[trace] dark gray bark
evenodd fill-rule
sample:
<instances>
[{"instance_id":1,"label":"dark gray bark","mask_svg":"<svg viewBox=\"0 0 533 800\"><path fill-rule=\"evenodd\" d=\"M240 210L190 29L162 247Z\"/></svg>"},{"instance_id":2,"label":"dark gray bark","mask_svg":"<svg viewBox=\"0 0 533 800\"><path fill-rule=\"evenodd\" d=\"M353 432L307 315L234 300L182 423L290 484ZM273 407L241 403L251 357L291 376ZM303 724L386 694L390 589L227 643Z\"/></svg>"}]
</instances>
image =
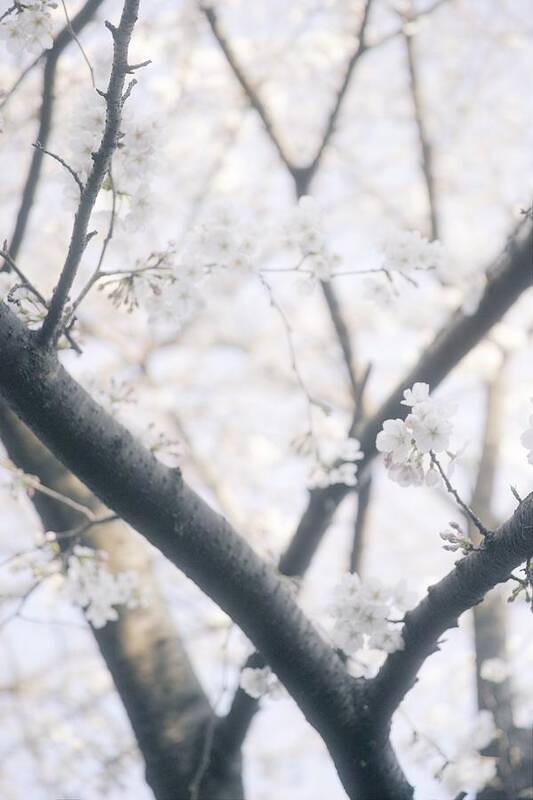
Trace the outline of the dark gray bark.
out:
<instances>
[{"instance_id":1,"label":"dark gray bark","mask_svg":"<svg viewBox=\"0 0 533 800\"><path fill-rule=\"evenodd\" d=\"M322 734L331 751L343 780L353 787L353 738L348 735L353 719L355 687L340 660L301 613L287 588L220 516L213 511L184 482L179 471L165 467L124 428L105 413L60 365L54 351L41 348L36 339L4 304L0 304L0 391L8 403L52 452L109 507L141 533L215 600L242 628L263 654L299 704L308 719Z\"/></svg>"},{"instance_id":2,"label":"dark gray bark","mask_svg":"<svg viewBox=\"0 0 533 800\"><path fill-rule=\"evenodd\" d=\"M441 636L447 629L457 626L459 616L479 603L487 592L496 585L507 580L512 570L527 560L533 552L533 492L522 502L513 515L493 534L486 537L480 548L457 562L454 570L435 585L428 587L427 595L416 608L406 614L403 630L405 648L390 655L376 677L371 683L372 705L378 718L388 720L403 698L414 684L418 672L425 658L440 648L438 642Z\"/></svg>"}]
</instances>

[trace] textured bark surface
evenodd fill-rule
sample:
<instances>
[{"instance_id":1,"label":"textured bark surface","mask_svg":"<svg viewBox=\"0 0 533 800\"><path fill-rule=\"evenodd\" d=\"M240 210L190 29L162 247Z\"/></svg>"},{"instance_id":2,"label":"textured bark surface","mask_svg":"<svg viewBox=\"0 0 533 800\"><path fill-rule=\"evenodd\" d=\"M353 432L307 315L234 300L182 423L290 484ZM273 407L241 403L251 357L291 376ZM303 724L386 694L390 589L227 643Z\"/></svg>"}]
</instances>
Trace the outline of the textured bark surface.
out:
<instances>
[{"instance_id":1,"label":"textured bark surface","mask_svg":"<svg viewBox=\"0 0 533 800\"><path fill-rule=\"evenodd\" d=\"M62 368L52 350L40 348L35 338L4 304L0 304L0 391L8 403L51 451L111 509L129 523L193 580L235 620L263 654L298 703L310 723L319 730L330 750L343 781L353 790L353 733L355 683L346 673L342 662L300 611L287 587L232 528L184 483L179 471L165 467L122 426L105 412Z\"/></svg>"},{"instance_id":2,"label":"textured bark surface","mask_svg":"<svg viewBox=\"0 0 533 800\"><path fill-rule=\"evenodd\" d=\"M426 598L407 615L404 629L405 649L389 656L376 679L367 683L349 678L340 659L299 610L288 588L231 527L185 484L179 471L163 466L115 420L104 412L59 364L53 351L40 349L34 337L4 304L0 304L0 390L6 400L62 462L114 511L132 525L215 600L238 623L267 660L326 743L348 795L359 800L408 800L413 790L400 769L387 737L391 715L414 683L421 664L436 648L443 631L457 624L457 616L478 603L488 590L503 580L533 552L533 495L528 496L509 520L484 542L483 548L460 560L453 571L429 590Z\"/></svg>"}]
</instances>

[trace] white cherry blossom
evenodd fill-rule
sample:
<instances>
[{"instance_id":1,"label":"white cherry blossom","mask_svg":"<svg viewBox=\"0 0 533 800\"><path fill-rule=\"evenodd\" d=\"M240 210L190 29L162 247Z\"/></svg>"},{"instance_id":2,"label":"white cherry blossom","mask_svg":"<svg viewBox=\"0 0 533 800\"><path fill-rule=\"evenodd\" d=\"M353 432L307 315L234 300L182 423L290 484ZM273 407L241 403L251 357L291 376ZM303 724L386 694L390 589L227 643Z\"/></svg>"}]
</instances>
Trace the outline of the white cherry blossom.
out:
<instances>
[{"instance_id":1,"label":"white cherry blossom","mask_svg":"<svg viewBox=\"0 0 533 800\"><path fill-rule=\"evenodd\" d=\"M412 387L404 390L402 404L412 408L406 420L396 419L385 420L383 426L376 439L376 449L384 453L386 466L390 478L404 487L425 485L436 486L441 478L427 454L448 451L453 428L449 419L457 408L451 403L431 397L428 384L417 382Z\"/></svg>"},{"instance_id":2,"label":"white cherry blossom","mask_svg":"<svg viewBox=\"0 0 533 800\"><path fill-rule=\"evenodd\" d=\"M241 671L240 678L240 687L250 696L256 699L266 695L274 700L281 699L286 693L284 688L276 676L268 666L262 668L245 668Z\"/></svg>"},{"instance_id":3,"label":"white cherry blossom","mask_svg":"<svg viewBox=\"0 0 533 800\"><path fill-rule=\"evenodd\" d=\"M138 575L132 571L113 574L109 570L103 557L99 552L86 547L76 546L71 556L69 556L66 577L66 594L73 603L82 608L88 621L96 628L102 628L108 621L118 619L118 612L116 606L125 605L129 608L135 608L139 604L138 589Z\"/></svg>"},{"instance_id":4,"label":"white cherry blossom","mask_svg":"<svg viewBox=\"0 0 533 800\"><path fill-rule=\"evenodd\" d=\"M446 450L449 444L450 438L453 428L451 423L446 419L431 410L425 412L410 414L405 423L411 428L412 436L420 453L429 453L431 450L437 453ZM419 409L424 403L414 408Z\"/></svg>"},{"instance_id":5,"label":"white cherry blossom","mask_svg":"<svg viewBox=\"0 0 533 800\"><path fill-rule=\"evenodd\" d=\"M412 447L412 434L407 426L405 421L400 419L393 419L384 421L382 431L377 435L376 446L379 451L387 454L390 458L391 463L396 464L400 464L406 460Z\"/></svg>"},{"instance_id":6,"label":"white cherry blossom","mask_svg":"<svg viewBox=\"0 0 533 800\"><path fill-rule=\"evenodd\" d=\"M403 638L395 620L401 616L407 604L411 604L412 598L407 592L406 587L400 582L394 587L388 587L378 579L372 579L362 582L357 574L346 574L334 589L332 599L328 609L334 620L334 626L331 634L332 642L350 656L365 652L368 647L388 652L393 652L403 647Z\"/></svg>"},{"instance_id":7,"label":"white cherry blossom","mask_svg":"<svg viewBox=\"0 0 533 800\"><path fill-rule=\"evenodd\" d=\"M395 270L406 272L417 270L441 269L444 261L443 247L438 240L431 242L421 235L419 231L399 231L389 237L383 247L383 253L384 259L383 268L387 270Z\"/></svg>"},{"instance_id":8,"label":"white cherry blossom","mask_svg":"<svg viewBox=\"0 0 533 800\"><path fill-rule=\"evenodd\" d=\"M264 695L268 691L269 681L271 674L269 666L261 669L255 668L245 668L241 671L240 680L240 687L250 696L257 699Z\"/></svg>"},{"instance_id":9,"label":"white cherry blossom","mask_svg":"<svg viewBox=\"0 0 533 800\"><path fill-rule=\"evenodd\" d=\"M411 407L415 406L419 403L426 402L429 400L429 394L430 388L427 383L419 382L415 382L412 387L405 390L403 394L404 399L401 402L401 404Z\"/></svg>"},{"instance_id":10,"label":"white cherry blossom","mask_svg":"<svg viewBox=\"0 0 533 800\"><path fill-rule=\"evenodd\" d=\"M403 487L416 486L421 486L424 481L424 472L423 468L419 462L413 461L401 464L391 464L388 470L389 477L395 482Z\"/></svg>"}]
</instances>

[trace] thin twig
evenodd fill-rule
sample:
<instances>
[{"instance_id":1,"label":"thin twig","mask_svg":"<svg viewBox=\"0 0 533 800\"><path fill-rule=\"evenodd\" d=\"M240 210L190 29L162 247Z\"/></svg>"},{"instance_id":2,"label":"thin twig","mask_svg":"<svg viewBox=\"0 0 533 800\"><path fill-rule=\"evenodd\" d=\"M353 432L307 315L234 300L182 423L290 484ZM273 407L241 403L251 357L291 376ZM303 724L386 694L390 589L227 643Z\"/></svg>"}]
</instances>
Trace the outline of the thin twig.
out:
<instances>
[{"instance_id":1,"label":"thin twig","mask_svg":"<svg viewBox=\"0 0 533 800\"><path fill-rule=\"evenodd\" d=\"M27 289L46 307L46 301L44 297L26 276L18 266L7 250L7 242L4 242L4 246L0 250L0 257L3 258L12 271L17 275Z\"/></svg>"},{"instance_id":2,"label":"thin twig","mask_svg":"<svg viewBox=\"0 0 533 800\"><path fill-rule=\"evenodd\" d=\"M467 517L472 521L484 537L490 537L494 533L486 528L474 512L461 498L456 489L453 487L434 452L430 451L431 462L436 466L445 485L447 490L454 498Z\"/></svg>"},{"instance_id":3,"label":"thin twig","mask_svg":"<svg viewBox=\"0 0 533 800\"><path fill-rule=\"evenodd\" d=\"M270 285L261 273L258 273L258 277L266 290L272 307L276 310L282 323L285 333L290 359L290 363L298 384L300 387L307 401L307 408L308 424L315 455L317 462L321 461L316 438L314 434L314 424L313 420L312 407L315 406L324 410L324 404L312 397L307 387L297 362L292 333L292 328L286 314L283 309L277 301Z\"/></svg>"},{"instance_id":4,"label":"thin twig","mask_svg":"<svg viewBox=\"0 0 533 800\"><path fill-rule=\"evenodd\" d=\"M420 147L422 172L428 201L430 237L433 240L438 239L439 233L438 216L437 212L432 149L427 131L423 106L419 84L415 49L412 35L403 27L402 34L406 48L410 90L413 106L414 115ZM404 17L407 25L411 20L411 15Z\"/></svg>"},{"instance_id":5,"label":"thin twig","mask_svg":"<svg viewBox=\"0 0 533 800\"><path fill-rule=\"evenodd\" d=\"M277 151L280 159L292 175L294 171L294 166L288 157L274 129L273 123L267 110L260 98L256 90L248 79L237 59L233 50L220 28L215 10L210 6L199 5L206 18L214 37L223 53L229 66L242 89L250 105L258 114L272 143Z\"/></svg>"},{"instance_id":6,"label":"thin twig","mask_svg":"<svg viewBox=\"0 0 533 800\"><path fill-rule=\"evenodd\" d=\"M85 286L81 291L79 295L72 305L69 326L71 326L74 320L76 310L99 278L103 276L102 266L109 243L113 237L116 211L116 203L117 195L111 172L111 163L108 170L108 176L110 181L112 196L112 203L110 219L107 233L103 242L96 268ZM104 273L108 275L113 273Z\"/></svg>"},{"instance_id":7,"label":"thin twig","mask_svg":"<svg viewBox=\"0 0 533 800\"><path fill-rule=\"evenodd\" d=\"M48 155L62 165L69 173L72 177L79 188L80 194L83 193L83 184L77 172L60 156L44 148L38 140L32 146L38 149L43 153Z\"/></svg>"},{"instance_id":8,"label":"thin twig","mask_svg":"<svg viewBox=\"0 0 533 800\"><path fill-rule=\"evenodd\" d=\"M227 689L228 655L229 642L234 626L231 625L228 629L223 646L222 670L222 678L221 687L217 698L214 704L213 711L207 722L207 728L204 738L204 742L198 767L189 784L189 788L191 800L200 800L200 791L202 783L210 763L213 746L214 736L218 719L217 712L221 702Z\"/></svg>"},{"instance_id":9,"label":"thin twig","mask_svg":"<svg viewBox=\"0 0 533 800\"><path fill-rule=\"evenodd\" d=\"M88 67L90 73L91 81L93 88L96 88L94 73L94 71L89 59L76 33L73 28L66 5L64 0L61 0L63 10L67 24L66 26L77 45Z\"/></svg>"},{"instance_id":10,"label":"thin twig","mask_svg":"<svg viewBox=\"0 0 533 800\"><path fill-rule=\"evenodd\" d=\"M0 23L6 18L16 11L20 12L21 8L21 4L20 2L16 2L6 10L0 17Z\"/></svg>"},{"instance_id":11,"label":"thin twig","mask_svg":"<svg viewBox=\"0 0 533 800\"><path fill-rule=\"evenodd\" d=\"M303 193L308 189L312 179L319 167L324 153L335 131L342 105L351 82L356 65L360 58L367 49L366 38L366 31L373 0L366 0L361 20L356 36L357 44L348 62L343 78L327 120L324 132L316 154L309 165L305 169L305 185Z\"/></svg>"},{"instance_id":12,"label":"thin twig","mask_svg":"<svg viewBox=\"0 0 533 800\"><path fill-rule=\"evenodd\" d=\"M31 585L27 591L18 599L18 603L15 609L6 617L0 621L0 628L2 628L15 619L20 617L22 611L27 601L30 597L42 584L46 578L41 581L39 581Z\"/></svg>"},{"instance_id":13,"label":"thin twig","mask_svg":"<svg viewBox=\"0 0 533 800\"><path fill-rule=\"evenodd\" d=\"M368 44L368 50L374 50L387 44L399 36L401 36L404 31L404 26L403 23L400 27L385 35L382 38ZM431 15L432 13L445 4L454 0L436 0L431 6L415 14L410 16L410 23L413 24L422 19Z\"/></svg>"},{"instance_id":14,"label":"thin twig","mask_svg":"<svg viewBox=\"0 0 533 800\"><path fill-rule=\"evenodd\" d=\"M46 51L43 51L26 67L22 71L9 89L4 93L2 98L0 101L0 112L5 106L25 79L44 56Z\"/></svg>"}]
</instances>

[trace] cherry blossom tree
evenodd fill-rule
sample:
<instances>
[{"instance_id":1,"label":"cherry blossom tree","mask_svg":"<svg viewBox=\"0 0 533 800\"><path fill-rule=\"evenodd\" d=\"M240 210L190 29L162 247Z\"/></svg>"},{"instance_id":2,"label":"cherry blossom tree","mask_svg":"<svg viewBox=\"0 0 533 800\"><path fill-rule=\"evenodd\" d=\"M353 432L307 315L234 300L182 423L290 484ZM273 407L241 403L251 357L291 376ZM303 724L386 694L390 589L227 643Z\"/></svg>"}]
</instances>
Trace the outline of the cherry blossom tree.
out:
<instances>
[{"instance_id":1,"label":"cherry blossom tree","mask_svg":"<svg viewBox=\"0 0 533 800\"><path fill-rule=\"evenodd\" d=\"M523 677L533 659L529 631L533 592L533 534L530 293L533 258L531 195L531 10L526 0L432 0L298 0L298 4L182 1L34 1L0 8L0 110L3 225L0 280L0 420L2 493L0 628L7 660L0 677L10 731L1 737L5 797L154 797L158 800L231 800L280 796L400 800L415 797L492 800L532 796L531 697Z\"/></svg>"}]
</instances>

